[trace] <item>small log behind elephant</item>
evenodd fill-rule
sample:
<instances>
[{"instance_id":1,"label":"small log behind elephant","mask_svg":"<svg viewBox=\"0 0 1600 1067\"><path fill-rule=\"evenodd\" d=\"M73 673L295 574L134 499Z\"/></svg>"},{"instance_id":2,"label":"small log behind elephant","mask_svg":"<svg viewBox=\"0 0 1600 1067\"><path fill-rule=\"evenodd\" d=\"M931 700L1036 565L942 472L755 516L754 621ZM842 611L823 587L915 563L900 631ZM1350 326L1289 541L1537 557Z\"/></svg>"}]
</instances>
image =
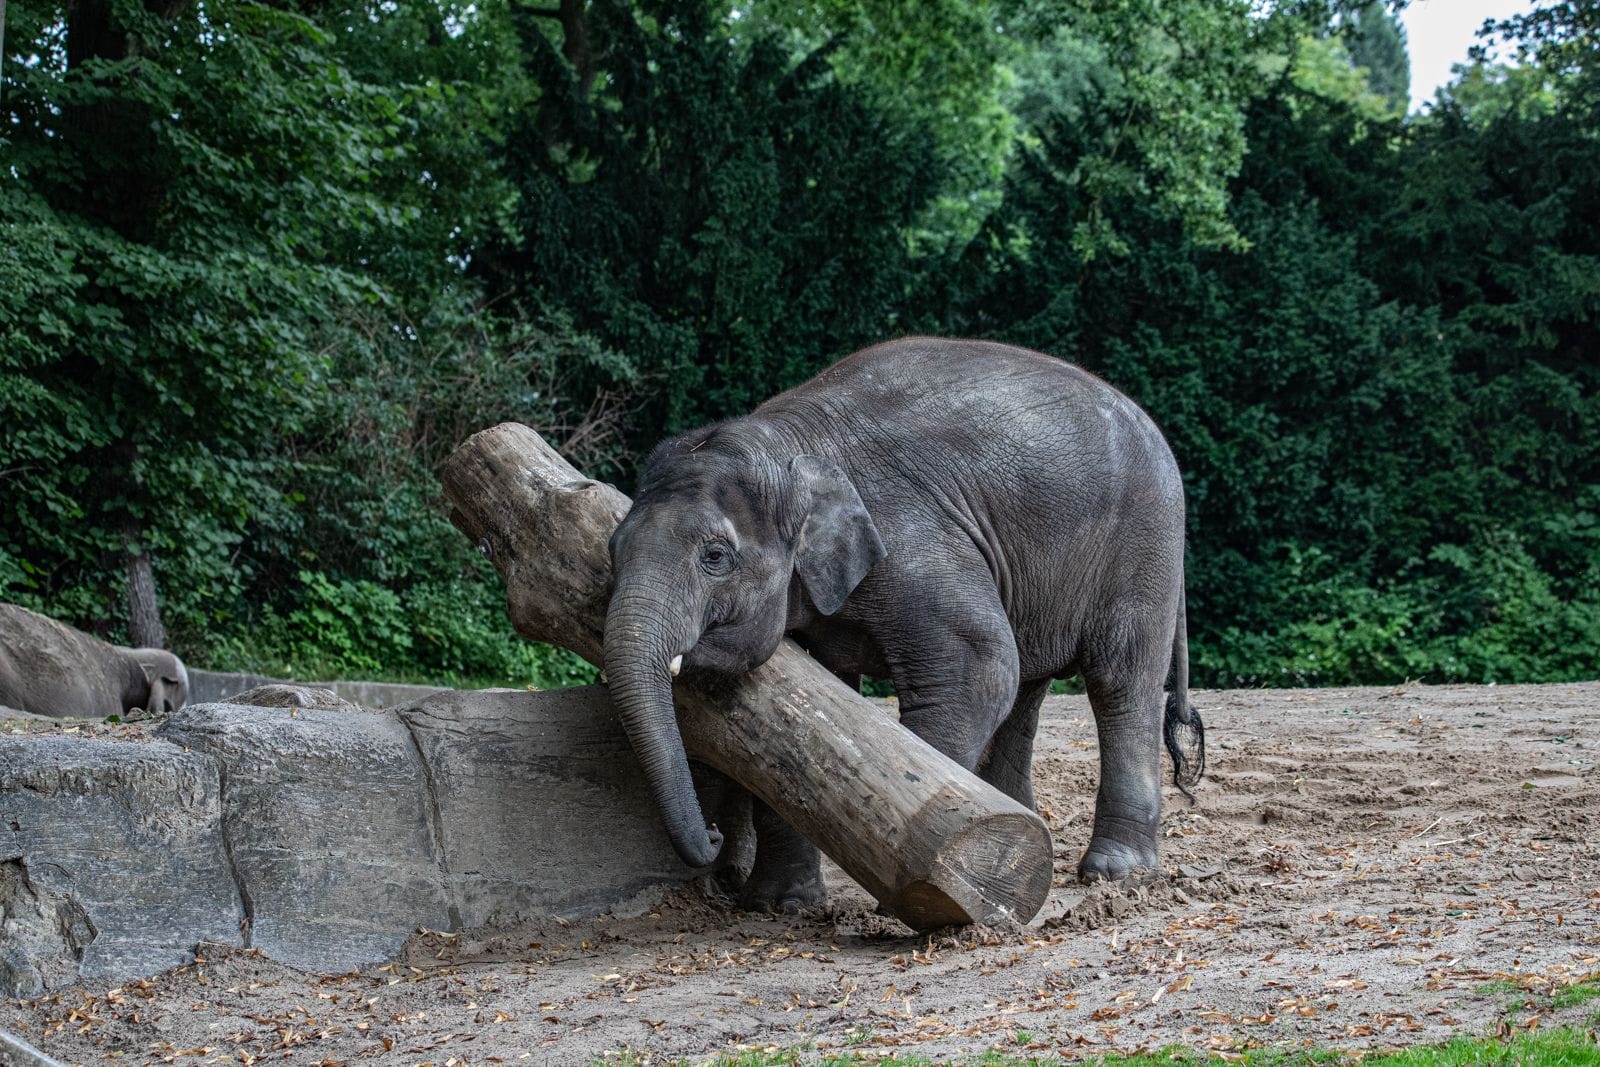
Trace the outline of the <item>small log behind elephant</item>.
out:
<instances>
[{"instance_id":1,"label":"small log behind elephant","mask_svg":"<svg viewBox=\"0 0 1600 1067\"><path fill-rule=\"evenodd\" d=\"M902 921L915 928L1009 919L1026 922L1041 908L1052 881L1050 833L1038 815L987 784L898 725L893 717L846 686L788 639L768 663L737 679L687 671L674 687L685 750L743 784L818 846ZM452 521L488 556L506 581L509 617L522 637L561 645L601 666L610 573L609 536L631 505L614 487L585 478L526 426L507 422L476 434L453 451L440 472L445 494L454 506Z\"/></svg>"}]
</instances>

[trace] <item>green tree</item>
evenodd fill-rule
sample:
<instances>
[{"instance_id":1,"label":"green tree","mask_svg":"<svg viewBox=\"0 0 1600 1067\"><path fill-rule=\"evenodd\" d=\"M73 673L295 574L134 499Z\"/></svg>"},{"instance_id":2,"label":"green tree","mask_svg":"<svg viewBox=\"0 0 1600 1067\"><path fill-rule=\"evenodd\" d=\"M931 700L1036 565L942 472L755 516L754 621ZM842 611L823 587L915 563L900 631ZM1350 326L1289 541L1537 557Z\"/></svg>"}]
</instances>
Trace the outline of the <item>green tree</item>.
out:
<instances>
[{"instance_id":1,"label":"green tree","mask_svg":"<svg viewBox=\"0 0 1600 1067\"><path fill-rule=\"evenodd\" d=\"M1343 40L1339 36L1306 34L1301 40L1292 58L1285 61L1290 79L1311 99L1337 100L1351 105L1357 113L1372 122L1390 121L1404 115L1404 106L1397 108L1390 100L1374 91L1364 68L1356 66Z\"/></svg>"},{"instance_id":2,"label":"green tree","mask_svg":"<svg viewBox=\"0 0 1600 1067\"><path fill-rule=\"evenodd\" d=\"M1109 201L1132 195L1148 197L1166 217L1177 220L1198 243L1210 247L1242 247L1241 238L1227 216L1228 184L1240 165L1244 150L1245 108L1259 88L1259 55L1280 45L1284 26L1300 21L1290 15L1270 14L1262 19L1248 0L1161 2L1157 0L1017 0L1008 12L1007 30L1028 43L1034 58L1021 64L1036 107L1043 102L1052 116L1087 107L1107 117L1093 121L1099 140L1083 143L1066 180L1089 209L1079 217L1075 241L1081 260L1127 250L1114 215L1103 208ZM1037 90L1048 86L1090 96L1052 101ZM1061 72L1073 67L1093 70L1062 81Z\"/></svg>"},{"instance_id":3,"label":"green tree","mask_svg":"<svg viewBox=\"0 0 1600 1067\"><path fill-rule=\"evenodd\" d=\"M1372 0L1345 14L1341 28L1344 42L1354 65L1365 72L1366 81L1372 92L1386 100L1395 114L1404 114L1409 107L1410 93L1410 66L1405 32L1397 17L1387 11L1381 0Z\"/></svg>"},{"instance_id":4,"label":"green tree","mask_svg":"<svg viewBox=\"0 0 1600 1067\"><path fill-rule=\"evenodd\" d=\"M1495 22L1485 35L1486 39L1475 51L1477 62L1483 62L1488 45L1497 39L1514 42L1515 54L1520 62L1534 64L1548 75L1558 80L1565 105L1575 116L1593 118L1600 113L1600 56L1595 45L1600 39L1600 0L1565 0L1542 5L1530 13Z\"/></svg>"},{"instance_id":5,"label":"green tree","mask_svg":"<svg viewBox=\"0 0 1600 1067\"><path fill-rule=\"evenodd\" d=\"M1293 3L1264 6L1241 0L1126 3L1101 0L949 0L916 6L891 0L839 0L798 6L757 3L741 9L733 30L750 41L774 27L784 31L783 44L796 56L820 50L840 80L877 89L879 98L931 133L951 178L917 233L924 251L942 252L953 238L966 239L998 201L998 182L1018 138L1028 141L1029 113L1051 94L1072 93L1053 102L1066 110L1084 106L1086 90L1119 113L1106 138L1079 162L1077 179L1095 203L1107 192L1137 189L1154 198L1204 244L1226 246L1238 240L1226 219L1226 186L1241 161L1243 108L1259 87L1259 55L1283 47L1286 27L1325 25L1331 14L1320 5ZM1116 226L1101 213L1085 220L1078 242L1085 257L1119 249Z\"/></svg>"},{"instance_id":6,"label":"green tree","mask_svg":"<svg viewBox=\"0 0 1600 1067\"><path fill-rule=\"evenodd\" d=\"M727 20L732 35L747 46L777 47L797 61L812 54L844 85L862 89L876 107L892 110L900 121L929 132L945 186L929 204L909 235L922 253L935 253L966 241L997 202L999 182L1012 147L1017 125L1006 100L1012 79L1007 65L1018 52L1017 42L1006 35L1001 10L992 0L934 0L913 4L897 0L832 0L819 4L757 3L742 7Z\"/></svg>"},{"instance_id":7,"label":"green tree","mask_svg":"<svg viewBox=\"0 0 1600 1067\"><path fill-rule=\"evenodd\" d=\"M0 192L8 232L0 297L0 357L6 369L0 446L8 491L3 550L24 594L64 602L73 616L114 620L120 614L107 602L105 575L125 570L132 601L117 630L143 642L162 637L151 584L150 556L174 562L183 576L176 598L194 612L236 580L226 560L248 523L283 536L294 526L275 456L255 449L256 434L298 422L323 371L313 340L315 324L337 305L367 298L363 280L323 264L325 243L377 223L378 205L360 189L383 142L380 119L393 111L383 97L353 100L362 122L327 111L325 100L355 95L343 72L318 62L319 33L294 15L249 6L215 9L204 23L194 8L83 4L30 7L13 23L12 46L39 50L9 63L5 154L11 169ZM288 140L293 150L264 157L259 147ZM286 159L301 163L300 182L282 168Z\"/></svg>"},{"instance_id":8,"label":"green tree","mask_svg":"<svg viewBox=\"0 0 1600 1067\"><path fill-rule=\"evenodd\" d=\"M1190 607L1196 671L1210 684L1395 680L1409 676L1480 680L1579 677L1592 670L1600 609L1595 366L1599 277L1593 204L1594 128L1541 109L1446 106L1409 129L1377 119L1344 78L1308 77L1292 64L1250 107L1244 163L1230 193L1228 220L1249 246L1244 252L1208 250L1148 197L1112 192L1101 201L1128 245L1124 256L1082 263L1076 235L1091 202L1071 176L1115 121L1115 108L1041 109L1030 124L1036 138L1011 171L1003 204L928 302L943 330L1014 339L1082 362L1133 393L1166 429L1187 475L1191 513Z\"/></svg>"},{"instance_id":9,"label":"green tree","mask_svg":"<svg viewBox=\"0 0 1600 1067\"><path fill-rule=\"evenodd\" d=\"M539 103L504 128L504 164L520 193L515 237L482 257L490 284L567 310L577 328L625 355L643 383L644 403L633 421L630 443L645 447L665 432L734 414L803 379L842 352L899 331L896 316L915 270L906 235L943 186L934 139L873 99L867 88L841 85L822 54L795 62L772 41L741 47L729 39L714 8L693 0L632 7L611 2L588 6L587 39L604 42L592 92L584 92L583 75L547 36L547 24L524 14L521 29L528 78L539 87ZM584 377L572 386L593 391L605 385Z\"/></svg>"},{"instance_id":10,"label":"green tree","mask_svg":"<svg viewBox=\"0 0 1600 1067\"><path fill-rule=\"evenodd\" d=\"M386 307L391 330L405 320L397 303L424 293L462 296L461 268L449 264L450 237L473 223L450 194L483 197L470 154L472 111L420 60L401 78L365 81L353 71L377 52L370 37L331 33L296 12L228 2L206 5L39 4L13 10L4 112L0 209L8 234L0 261L0 477L5 483L0 573L11 595L136 642L158 638L151 585L126 615L113 598L153 573L180 631L202 632L236 609L239 596L272 557L288 557L304 531L302 464L293 443L329 394L331 357L352 341L354 319ZM387 49L392 68L405 68L405 57ZM373 24L350 11L349 26Z\"/></svg>"}]
</instances>

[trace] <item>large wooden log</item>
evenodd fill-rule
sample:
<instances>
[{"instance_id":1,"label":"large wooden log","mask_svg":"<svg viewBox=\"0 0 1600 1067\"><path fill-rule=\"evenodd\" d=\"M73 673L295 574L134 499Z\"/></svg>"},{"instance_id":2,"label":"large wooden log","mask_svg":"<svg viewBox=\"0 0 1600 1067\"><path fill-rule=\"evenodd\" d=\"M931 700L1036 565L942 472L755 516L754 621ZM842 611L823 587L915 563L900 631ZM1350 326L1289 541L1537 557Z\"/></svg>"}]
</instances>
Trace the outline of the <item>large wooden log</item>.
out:
<instances>
[{"instance_id":1,"label":"large wooden log","mask_svg":"<svg viewBox=\"0 0 1600 1067\"><path fill-rule=\"evenodd\" d=\"M737 679L686 672L674 687L686 751L743 784L819 847L896 916L915 928L1034 917L1052 883L1052 853L1048 830L1038 815L990 786L898 725L892 716L848 688L790 640L765 665ZM586 479L528 427L508 422L478 433L458 447L444 463L440 479L453 508L452 521L489 557L506 581L509 616L520 635L563 646L600 666L610 578L609 537L631 504L615 487Z\"/></svg>"}]
</instances>

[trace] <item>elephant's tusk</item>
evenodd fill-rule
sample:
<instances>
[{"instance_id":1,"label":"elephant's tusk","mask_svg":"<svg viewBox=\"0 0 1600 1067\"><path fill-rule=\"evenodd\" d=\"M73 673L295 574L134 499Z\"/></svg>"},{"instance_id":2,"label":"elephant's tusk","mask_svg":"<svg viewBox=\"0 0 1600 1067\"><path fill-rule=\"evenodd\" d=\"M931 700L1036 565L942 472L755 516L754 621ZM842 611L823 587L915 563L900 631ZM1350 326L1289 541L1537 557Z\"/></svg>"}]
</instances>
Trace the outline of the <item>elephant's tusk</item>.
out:
<instances>
[{"instance_id":1,"label":"elephant's tusk","mask_svg":"<svg viewBox=\"0 0 1600 1067\"><path fill-rule=\"evenodd\" d=\"M670 674L674 677L678 676L681 670L683 660L683 656L679 654L672 659L669 664L669 668Z\"/></svg>"}]
</instances>

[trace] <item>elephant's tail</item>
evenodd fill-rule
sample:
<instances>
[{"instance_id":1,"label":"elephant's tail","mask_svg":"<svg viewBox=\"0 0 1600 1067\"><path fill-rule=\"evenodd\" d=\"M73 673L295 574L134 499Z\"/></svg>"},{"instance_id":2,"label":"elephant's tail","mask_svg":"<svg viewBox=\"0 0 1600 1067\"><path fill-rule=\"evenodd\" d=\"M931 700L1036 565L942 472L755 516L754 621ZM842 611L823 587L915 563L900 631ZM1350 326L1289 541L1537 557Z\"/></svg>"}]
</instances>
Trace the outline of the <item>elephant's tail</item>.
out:
<instances>
[{"instance_id":1,"label":"elephant's tail","mask_svg":"<svg viewBox=\"0 0 1600 1067\"><path fill-rule=\"evenodd\" d=\"M1164 742L1174 764L1174 784L1194 804L1195 798L1189 788L1198 784L1205 771L1205 732L1201 715L1188 700L1188 660L1186 614L1186 596L1180 588L1163 726Z\"/></svg>"}]
</instances>

